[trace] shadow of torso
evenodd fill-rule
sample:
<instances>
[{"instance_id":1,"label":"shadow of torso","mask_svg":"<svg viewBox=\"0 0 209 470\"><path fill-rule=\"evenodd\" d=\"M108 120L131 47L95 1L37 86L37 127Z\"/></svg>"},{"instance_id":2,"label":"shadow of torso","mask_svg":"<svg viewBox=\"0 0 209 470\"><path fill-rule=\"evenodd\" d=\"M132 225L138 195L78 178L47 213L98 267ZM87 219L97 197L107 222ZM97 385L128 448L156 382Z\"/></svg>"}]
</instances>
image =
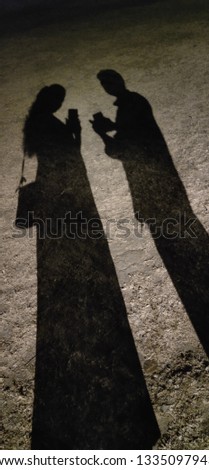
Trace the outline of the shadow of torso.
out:
<instances>
[{"instance_id":1,"label":"shadow of torso","mask_svg":"<svg viewBox=\"0 0 209 470\"><path fill-rule=\"evenodd\" d=\"M108 245L90 187L85 167L80 150L80 146L69 132L66 126L52 115L40 117L32 123L28 138L33 140L38 161L35 221L37 232L38 317L37 322L37 345L32 443L32 449L150 449L159 436L159 430L154 415L128 321L125 307ZM91 224L87 225L84 219L97 221L97 237Z\"/></svg>"}]
</instances>

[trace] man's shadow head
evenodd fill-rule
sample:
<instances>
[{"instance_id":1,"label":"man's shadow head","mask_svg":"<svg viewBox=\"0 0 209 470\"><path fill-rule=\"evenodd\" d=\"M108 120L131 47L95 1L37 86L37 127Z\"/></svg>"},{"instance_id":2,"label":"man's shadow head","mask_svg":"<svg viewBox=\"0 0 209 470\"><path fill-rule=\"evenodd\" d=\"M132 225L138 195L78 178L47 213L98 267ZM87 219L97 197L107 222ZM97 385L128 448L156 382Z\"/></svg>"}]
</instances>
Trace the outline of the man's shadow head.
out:
<instances>
[{"instance_id":1,"label":"man's shadow head","mask_svg":"<svg viewBox=\"0 0 209 470\"><path fill-rule=\"evenodd\" d=\"M102 86L107 93L114 96L119 96L126 90L125 83L123 78L119 73L114 70L110 69L105 69L107 70L102 70L97 74L97 78L98 78Z\"/></svg>"},{"instance_id":2,"label":"man's shadow head","mask_svg":"<svg viewBox=\"0 0 209 470\"><path fill-rule=\"evenodd\" d=\"M33 106L33 112L42 113L42 112L51 114L52 113L56 112L61 106L64 100L66 92L64 87L58 84L51 84L53 85L43 87L39 92L36 97L36 99Z\"/></svg>"}]
</instances>

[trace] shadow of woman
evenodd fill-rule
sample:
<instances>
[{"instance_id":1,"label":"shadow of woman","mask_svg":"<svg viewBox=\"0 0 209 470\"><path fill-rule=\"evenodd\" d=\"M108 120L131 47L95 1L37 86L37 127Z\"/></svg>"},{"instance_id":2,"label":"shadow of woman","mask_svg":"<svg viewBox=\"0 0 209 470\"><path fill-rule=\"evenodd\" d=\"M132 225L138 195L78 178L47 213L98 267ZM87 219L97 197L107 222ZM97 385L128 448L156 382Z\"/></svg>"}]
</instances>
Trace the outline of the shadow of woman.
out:
<instances>
[{"instance_id":1,"label":"shadow of woman","mask_svg":"<svg viewBox=\"0 0 209 470\"><path fill-rule=\"evenodd\" d=\"M59 85L53 85L41 89L26 118L24 129L24 151L30 157L36 154L38 162L33 224L37 230L38 313L37 324L37 340L34 405L32 435L32 449L150 449L159 437L159 431L146 386L128 321L125 307L114 266L91 190L80 150L81 138L81 130L78 118L64 124L52 114L59 109L65 96L65 89Z\"/></svg>"},{"instance_id":2,"label":"shadow of woman","mask_svg":"<svg viewBox=\"0 0 209 470\"><path fill-rule=\"evenodd\" d=\"M209 343L208 339L209 325L209 236L202 225L193 212L188 199L186 191L175 167L163 136L154 118L150 104L144 97L134 92L127 91L123 78L115 70L104 70L99 72L97 76L106 92L118 98L114 104L118 107L115 123L101 114L94 115L93 128L101 137L105 143L107 156L122 160L132 196L134 212L139 222L147 224L157 249L200 340L207 354L209 353ZM114 137L109 136L107 132L116 130Z\"/></svg>"}]
</instances>

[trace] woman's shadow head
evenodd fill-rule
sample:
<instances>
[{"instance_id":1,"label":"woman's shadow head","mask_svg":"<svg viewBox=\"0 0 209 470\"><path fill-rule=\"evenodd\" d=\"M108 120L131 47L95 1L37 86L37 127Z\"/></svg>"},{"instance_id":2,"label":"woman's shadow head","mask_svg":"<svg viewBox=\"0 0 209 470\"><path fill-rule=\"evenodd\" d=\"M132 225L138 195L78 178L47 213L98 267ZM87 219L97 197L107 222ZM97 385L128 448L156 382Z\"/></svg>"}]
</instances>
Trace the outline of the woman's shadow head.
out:
<instances>
[{"instance_id":1,"label":"woman's shadow head","mask_svg":"<svg viewBox=\"0 0 209 470\"><path fill-rule=\"evenodd\" d=\"M61 106L64 100L66 92L64 87L58 84L51 84L53 85L43 87L39 92L36 97L36 99L33 106L33 111L38 113L42 112L47 113L51 113L49 114L56 112Z\"/></svg>"},{"instance_id":2,"label":"woman's shadow head","mask_svg":"<svg viewBox=\"0 0 209 470\"><path fill-rule=\"evenodd\" d=\"M49 135L54 142L58 136L63 137L63 127L65 126L60 124L59 120L52 116L61 106L64 100L66 93L65 88L57 83L44 87L39 91L33 103L25 120L23 131L24 136L23 139L23 145L24 153L30 157L40 151L43 147L47 145L47 137L49 140Z\"/></svg>"}]
</instances>

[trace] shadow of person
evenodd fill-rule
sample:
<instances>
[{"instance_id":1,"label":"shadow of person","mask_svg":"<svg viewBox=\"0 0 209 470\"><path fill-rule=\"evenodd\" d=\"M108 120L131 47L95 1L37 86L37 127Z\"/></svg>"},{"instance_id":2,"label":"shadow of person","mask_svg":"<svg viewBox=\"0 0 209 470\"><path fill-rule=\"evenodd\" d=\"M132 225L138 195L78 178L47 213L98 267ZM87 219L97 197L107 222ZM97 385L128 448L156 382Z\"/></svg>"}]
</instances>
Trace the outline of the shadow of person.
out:
<instances>
[{"instance_id":1,"label":"shadow of person","mask_svg":"<svg viewBox=\"0 0 209 470\"><path fill-rule=\"evenodd\" d=\"M52 114L60 108L66 91L59 85L53 85L41 89L26 118L24 129L24 151L30 157L36 154L38 162L33 224L37 231L38 316L37 321L37 340L34 407L32 433L32 449L150 449L159 437L159 430L153 411L129 325L126 310L108 245L90 187L80 148L81 142L81 130L78 117L64 124Z\"/></svg>"},{"instance_id":2,"label":"shadow of person","mask_svg":"<svg viewBox=\"0 0 209 470\"><path fill-rule=\"evenodd\" d=\"M132 196L134 212L139 222L147 224L157 249L200 340L207 354L209 353L209 343L208 339L209 325L209 236L202 225L193 212L188 199L186 191L174 165L164 138L154 118L150 104L144 97L134 92L127 90L123 78L115 70L101 70L97 76L106 92L118 98L114 103L118 108L115 123L100 113L95 114L92 122L94 130L99 134L104 141L107 155L121 160L126 174ZM116 130L114 137L109 136L107 132Z\"/></svg>"}]
</instances>

